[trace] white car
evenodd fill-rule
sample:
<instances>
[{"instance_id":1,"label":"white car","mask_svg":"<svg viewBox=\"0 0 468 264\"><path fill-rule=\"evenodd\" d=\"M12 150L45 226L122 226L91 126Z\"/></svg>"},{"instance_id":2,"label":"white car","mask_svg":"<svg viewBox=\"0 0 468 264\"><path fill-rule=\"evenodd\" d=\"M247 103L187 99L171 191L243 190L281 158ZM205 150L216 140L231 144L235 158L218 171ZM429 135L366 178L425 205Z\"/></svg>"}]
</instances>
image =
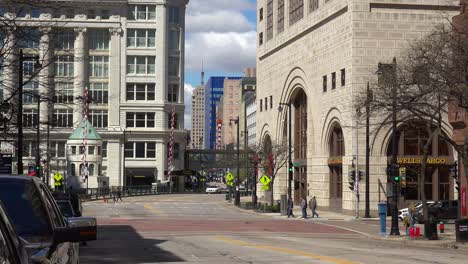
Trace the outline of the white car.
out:
<instances>
[{"instance_id":1,"label":"white car","mask_svg":"<svg viewBox=\"0 0 468 264\"><path fill-rule=\"evenodd\" d=\"M409 208L403 208L398 211L398 218L401 220L403 220L406 215L408 214ZM415 206L415 210L420 209L418 208L422 207L422 202L416 202L414 208ZM434 203L434 201L427 201L428 206L429 205Z\"/></svg>"},{"instance_id":2,"label":"white car","mask_svg":"<svg viewBox=\"0 0 468 264\"><path fill-rule=\"evenodd\" d=\"M206 188L206 193L217 193L221 192L221 189L218 187L214 186L210 186Z\"/></svg>"}]
</instances>

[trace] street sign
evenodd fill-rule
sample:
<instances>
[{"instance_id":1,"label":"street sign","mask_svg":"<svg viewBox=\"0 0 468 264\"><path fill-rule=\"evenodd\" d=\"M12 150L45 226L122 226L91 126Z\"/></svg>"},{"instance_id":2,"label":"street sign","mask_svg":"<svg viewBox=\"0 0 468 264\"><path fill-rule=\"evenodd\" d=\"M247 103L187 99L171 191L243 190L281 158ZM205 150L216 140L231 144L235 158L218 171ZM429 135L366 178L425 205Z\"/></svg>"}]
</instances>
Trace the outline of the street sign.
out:
<instances>
[{"instance_id":1,"label":"street sign","mask_svg":"<svg viewBox=\"0 0 468 264\"><path fill-rule=\"evenodd\" d=\"M267 186L271 181L271 180L268 176L264 175L260 178L259 182L260 181L264 186Z\"/></svg>"},{"instance_id":2,"label":"street sign","mask_svg":"<svg viewBox=\"0 0 468 264\"><path fill-rule=\"evenodd\" d=\"M292 163L293 167L300 167L301 164L299 163Z\"/></svg>"},{"instance_id":3,"label":"street sign","mask_svg":"<svg viewBox=\"0 0 468 264\"><path fill-rule=\"evenodd\" d=\"M268 185L264 185L263 187L262 185L262 190L268 191L269 190L269 186Z\"/></svg>"},{"instance_id":4,"label":"street sign","mask_svg":"<svg viewBox=\"0 0 468 264\"><path fill-rule=\"evenodd\" d=\"M62 174L57 172L57 173L54 174L54 179L55 181L59 181L63 179L63 175Z\"/></svg>"},{"instance_id":5,"label":"street sign","mask_svg":"<svg viewBox=\"0 0 468 264\"><path fill-rule=\"evenodd\" d=\"M234 175L230 172L229 171L225 177L227 182L233 181L234 179Z\"/></svg>"},{"instance_id":6,"label":"street sign","mask_svg":"<svg viewBox=\"0 0 468 264\"><path fill-rule=\"evenodd\" d=\"M228 181L226 184L229 186L233 186L233 181Z\"/></svg>"}]
</instances>

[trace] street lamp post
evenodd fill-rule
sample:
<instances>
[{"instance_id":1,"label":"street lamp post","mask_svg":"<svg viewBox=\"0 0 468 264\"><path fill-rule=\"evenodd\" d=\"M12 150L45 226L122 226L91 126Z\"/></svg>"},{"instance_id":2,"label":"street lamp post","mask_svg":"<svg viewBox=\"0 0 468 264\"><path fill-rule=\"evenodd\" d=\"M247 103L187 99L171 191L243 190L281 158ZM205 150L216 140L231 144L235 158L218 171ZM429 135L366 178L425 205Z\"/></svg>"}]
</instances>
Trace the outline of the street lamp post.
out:
<instances>
[{"instance_id":1,"label":"street lamp post","mask_svg":"<svg viewBox=\"0 0 468 264\"><path fill-rule=\"evenodd\" d=\"M288 108L288 199L292 199L292 183L293 173L292 152L292 123L291 117L292 119L291 101L287 103L280 103L278 109L281 112L283 109L282 105L283 106L287 106Z\"/></svg>"},{"instance_id":2,"label":"street lamp post","mask_svg":"<svg viewBox=\"0 0 468 264\"><path fill-rule=\"evenodd\" d=\"M17 156L18 160L17 162L18 174L23 174L24 169L23 168L23 152L22 154L23 148L23 121L22 117L23 111L23 84L24 86L23 79L23 63L26 61L35 61L38 66L40 67L39 56L35 55L36 56L24 56L22 48L19 51L18 80L18 101L17 124L18 129L17 146ZM39 111L38 113L38 121L39 119Z\"/></svg>"},{"instance_id":3,"label":"street lamp post","mask_svg":"<svg viewBox=\"0 0 468 264\"><path fill-rule=\"evenodd\" d=\"M237 126L237 156L236 160L237 164L237 173L235 181L236 186L235 193L235 197L234 204L237 206L241 205L240 204L240 199L239 182L240 174L239 176L240 170L240 162L239 158L240 152L239 148L240 148L239 144L240 138L240 132L239 121L239 117L238 117L234 119L230 119L230 123L229 123L231 126L233 121Z\"/></svg>"}]
</instances>

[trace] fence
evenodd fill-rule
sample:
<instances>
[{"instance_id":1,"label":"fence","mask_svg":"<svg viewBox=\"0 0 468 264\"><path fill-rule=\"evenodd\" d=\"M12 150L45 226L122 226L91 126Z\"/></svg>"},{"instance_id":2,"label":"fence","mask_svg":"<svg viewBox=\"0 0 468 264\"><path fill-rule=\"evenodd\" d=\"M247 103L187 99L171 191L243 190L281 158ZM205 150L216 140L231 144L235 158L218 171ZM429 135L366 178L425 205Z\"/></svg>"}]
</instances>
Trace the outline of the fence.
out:
<instances>
[{"instance_id":1,"label":"fence","mask_svg":"<svg viewBox=\"0 0 468 264\"><path fill-rule=\"evenodd\" d=\"M95 200L100 199L106 197L108 198L114 195L118 196L119 193L121 197L152 195L166 194L170 193L169 190L168 185L159 185L155 186L122 186L94 188L83 188L76 190L72 191L76 193L83 199L88 200Z\"/></svg>"}]
</instances>

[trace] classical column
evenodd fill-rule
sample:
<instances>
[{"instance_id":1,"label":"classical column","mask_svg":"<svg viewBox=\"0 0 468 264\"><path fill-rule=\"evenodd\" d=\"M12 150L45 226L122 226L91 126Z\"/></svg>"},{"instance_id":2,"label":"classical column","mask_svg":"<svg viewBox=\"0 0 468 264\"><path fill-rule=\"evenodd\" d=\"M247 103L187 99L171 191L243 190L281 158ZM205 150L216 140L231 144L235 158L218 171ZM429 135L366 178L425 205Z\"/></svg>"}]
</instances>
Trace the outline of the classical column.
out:
<instances>
[{"instance_id":1,"label":"classical column","mask_svg":"<svg viewBox=\"0 0 468 264\"><path fill-rule=\"evenodd\" d=\"M45 28L39 28L42 34L40 39L39 54L40 61L42 65L41 70L39 74L39 87L40 109L39 113L40 123L40 129L44 131L47 129L47 124L49 124L49 118L51 114L52 109L50 109L52 105L53 91L52 83L53 69L53 64L51 63L53 54L52 48L50 40L50 34L51 30L50 26Z\"/></svg>"},{"instance_id":2,"label":"classical column","mask_svg":"<svg viewBox=\"0 0 468 264\"><path fill-rule=\"evenodd\" d=\"M109 127L120 127L120 114L119 107L120 103L121 79L121 37L123 32L121 28L110 28L109 30L111 34L110 55L109 64L110 68L109 72L110 76L109 81L109 101L108 105Z\"/></svg>"},{"instance_id":3,"label":"classical column","mask_svg":"<svg viewBox=\"0 0 468 264\"><path fill-rule=\"evenodd\" d=\"M88 62L87 58L86 41L86 28L75 28L74 56L74 102L75 100L73 111L73 126L77 127L82 118L83 104L82 98L83 96L84 90L87 84L88 74L86 71Z\"/></svg>"},{"instance_id":4,"label":"classical column","mask_svg":"<svg viewBox=\"0 0 468 264\"><path fill-rule=\"evenodd\" d=\"M156 98L158 101L163 102L168 100L167 96L168 88L168 73L167 69L168 63L168 48L167 44L168 24L167 18L168 6L164 4L165 5L158 5L159 9L157 12L161 14L161 19L159 20L161 24L158 28L159 33L158 38L158 47L161 47L157 52L156 60L157 64L156 73L159 80L159 87L156 83L156 91L158 91L158 95Z\"/></svg>"}]
</instances>

